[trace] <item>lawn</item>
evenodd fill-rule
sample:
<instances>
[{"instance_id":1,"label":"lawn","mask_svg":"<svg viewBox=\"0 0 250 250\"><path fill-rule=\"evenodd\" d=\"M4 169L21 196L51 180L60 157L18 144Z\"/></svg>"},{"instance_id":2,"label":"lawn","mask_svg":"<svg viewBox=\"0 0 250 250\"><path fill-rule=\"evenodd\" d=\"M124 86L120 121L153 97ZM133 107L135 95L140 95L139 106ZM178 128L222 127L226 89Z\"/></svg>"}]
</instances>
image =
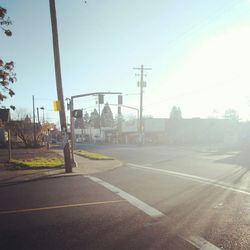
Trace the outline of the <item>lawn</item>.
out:
<instances>
[{"instance_id":1,"label":"lawn","mask_svg":"<svg viewBox=\"0 0 250 250\"><path fill-rule=\"evenodd\" d=\"M36 157L32 158L24 159L11 160L11 164L12 163L15 165L28 168L55 168L60 167L64 165L64 159L61 157Z\"/></svg>"},{"instance_id":2,"label":"lawn","mask_svg":"<svg viewBox=\"0 0 250 250\"><path fill-rule=\"evenodd\" d=\"M111 160L115 159L109 156L104 155L97 153L87 151L83 150L76 150L73 152L77 155L93 160Z\"/></svg>"}]
</instances>

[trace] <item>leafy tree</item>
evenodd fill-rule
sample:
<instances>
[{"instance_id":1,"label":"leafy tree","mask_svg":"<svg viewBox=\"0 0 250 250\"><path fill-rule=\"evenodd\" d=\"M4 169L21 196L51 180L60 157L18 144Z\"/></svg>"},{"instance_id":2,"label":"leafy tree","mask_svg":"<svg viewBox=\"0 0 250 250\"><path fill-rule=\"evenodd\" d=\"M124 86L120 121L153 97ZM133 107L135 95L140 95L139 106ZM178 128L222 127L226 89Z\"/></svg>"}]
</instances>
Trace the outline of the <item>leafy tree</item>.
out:
<instances>
[{"instance_id":1,"label":"leafy tree","mask_svg":"<svg viewBox=\"0 0 250 250\"><path fill-rule=\"evenodd\" d=\"M10 85L16 81L16 76L14 72L13 71L14 67L14 63L13 61L7 62L0 58L0 105L8 96L12 97L15 94ZM7 10L0 6L0 27L4 32L6 36L11 36L12 32L8 29L7 30L7 26L11 25L12 23L9 17L5 16L7 15ZM15 109L15 107L14 106L10 106L10 108Z\"/></svg>"},{"instance_id":2,"label":"leafy tree","mask_svg":"<svg viewBox=\"0 0 250 250\"><path fill-rule=\"evenodd\" d=\"M104 127L113 127L114 125L114 121L113 114L108 103L107 102L104 106L104 107L101 114L101 125Z\"/></svg>"},{"instance_id":3,"label":"leafy tree","mask_svg":"<svg viewBox=\"0 0 250 250\"><path fill-rule=\"evenodd\" d=\"M95 128L99 128L100 122L100 118L99 114L95 108L93 112L91 112L91 113L89 121L90 125L94 127Z\"/></svg>"},{"instance_id":4,"label":"leafy tree","mask_svg":"<svg viewBox=\"0 0 250 250\"><path fill-rule=\"evenodd\" d=\"M8 29L6 28L13 23L11 21L10 19L11 18L7 16L7 10L4 8L0 6L0 26L1 28L4 32L6 36L11 36L12 34L12 32Z\"/></svg>"},{"instance_id":5,"label":"leafy tree","mask_svg":"<svg viewBox=\"0 0 250 250\"><path fill-rule=\"evenodd\" d=\"M170 119L177 120L183 119L182 118L182 113L180 107L173 106L173 107L170 113Z\"/></svg>"},{"instance_id":6,"label":"leafy tree","mask_svg":"<svg viewBox=\"0 0 250 250\"><path fill-rule=\"evenodd\" d=\"M239 121L239 115L237 111L233 109L227 109L224 114L224 118L230 120L235 121Z\"/></svg>"}]
</instances>

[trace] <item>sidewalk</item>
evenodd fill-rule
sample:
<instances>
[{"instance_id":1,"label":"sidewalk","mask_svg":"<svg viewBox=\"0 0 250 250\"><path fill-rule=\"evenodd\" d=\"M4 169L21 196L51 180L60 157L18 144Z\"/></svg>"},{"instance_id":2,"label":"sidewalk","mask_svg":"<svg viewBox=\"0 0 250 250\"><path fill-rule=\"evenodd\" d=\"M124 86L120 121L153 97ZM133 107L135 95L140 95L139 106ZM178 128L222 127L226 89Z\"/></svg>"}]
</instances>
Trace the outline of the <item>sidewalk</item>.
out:
<instances>
[{"instance_id":1,"label":"sidewalk","mask_svg":"<svg viewBox=\"0 0 250 250\"><path fill-rule=\"evenodd\" d=\"M73 174L66 174L64 168L58 169L35 169L37 170L22 169L18 170L14 169L8 169L0 168L0 185L4 185L12 183L29 181L31 180L62 175L78 175L76 174L83 175L89 175L100 172L111 170L115 168L120 167L124 164L117 160L90 160L86 158L79 156L75 155L75 160L77 164L77 168L73 168ZM56 150L61 156L64 153L60 150Z\"/></svg>"}]
</instances>

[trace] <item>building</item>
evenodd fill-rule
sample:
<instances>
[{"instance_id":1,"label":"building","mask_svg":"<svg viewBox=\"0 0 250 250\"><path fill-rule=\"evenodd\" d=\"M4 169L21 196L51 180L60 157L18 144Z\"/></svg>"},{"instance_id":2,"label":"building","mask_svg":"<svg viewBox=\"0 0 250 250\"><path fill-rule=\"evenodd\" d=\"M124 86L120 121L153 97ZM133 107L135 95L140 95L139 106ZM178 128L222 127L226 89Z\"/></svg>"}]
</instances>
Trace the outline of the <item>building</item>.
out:
<instances>
[{"instance_id":1,"label":"building","mask_svg":"<svg viewBox=\"0 0 250 250\"><path fill-rule=\"evenodd\" d=\"M7 128L6 126L10 119L10 110L8 109L0 109L0 146L5 146L7 139Z\"/></svg>"}]
</instances>

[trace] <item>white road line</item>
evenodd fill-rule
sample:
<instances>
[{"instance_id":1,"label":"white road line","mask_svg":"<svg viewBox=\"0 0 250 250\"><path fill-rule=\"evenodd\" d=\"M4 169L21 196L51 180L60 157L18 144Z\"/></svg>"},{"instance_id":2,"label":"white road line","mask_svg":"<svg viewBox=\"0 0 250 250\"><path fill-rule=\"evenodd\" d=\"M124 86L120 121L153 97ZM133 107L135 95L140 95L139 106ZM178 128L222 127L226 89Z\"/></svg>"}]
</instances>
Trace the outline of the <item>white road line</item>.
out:
<instances>
[{"instance_id":1,"label":"white road line","mask_svg":"<svg viewBox=\"0 0 250 250\"><path fill-rule=\"evenodd\" d=\"M103 186L109 190L115 193L121 197L126 200L134 206L141 210L153 218L157 218L161 217L166 216L165 214L147 204L133 196L124 191L119 188L112 185L96 177L92 176L84 176L87 178ZM189 238L180 237L184 240L188 242L197 248L201 250L219 250L219 248L218 248L211 243L202 238L198 236L193 236Z\"/></svg>"},{"instance_id":2,"label":"white road line","mask_svg":"<svg viewBox=\"0 0 250 250\"><path fill-rule=\"evenodd\" d=\"M120 196L121 197L126 200L131 204L141 210L145 213L154 218L158 218L164 216L164 214L163 213L147 204L133 196L118 188L98 178L91 176L84 176L86 177L97 183L101 185Z\"/></svg>"},{"instance_id":3,"label":"white road line","mask_svg":"<svg viewBox=\"0 0 250 250\"><path fill-rule=\"evenodd\" d=\"M250 195L250 191L245 190L235 187L237 186L232 185L222 182L215 180L197 176L188 174L186 174L179 172L162 169L145 166L130 163L126 164L130 167L136 168L153 171L156 172L160 172L169 175L181 178L189 179L190 180L200 182L202 183L211 185L225 189L235 192L240 193L246 195Z\"/></svg>"},{"instance_id":4,"label":"white road line","mask_svg":"<svg viewBox=\"0 0 250 250\"><path fill-rule=\"evenodd\" d=\"M201 250L217 250L221 249L217 247L209 242L203 238L198 236L193 236L195 237L185 238L183 239L187 241L191 244Z\"/></svg>"}]
</instances>

